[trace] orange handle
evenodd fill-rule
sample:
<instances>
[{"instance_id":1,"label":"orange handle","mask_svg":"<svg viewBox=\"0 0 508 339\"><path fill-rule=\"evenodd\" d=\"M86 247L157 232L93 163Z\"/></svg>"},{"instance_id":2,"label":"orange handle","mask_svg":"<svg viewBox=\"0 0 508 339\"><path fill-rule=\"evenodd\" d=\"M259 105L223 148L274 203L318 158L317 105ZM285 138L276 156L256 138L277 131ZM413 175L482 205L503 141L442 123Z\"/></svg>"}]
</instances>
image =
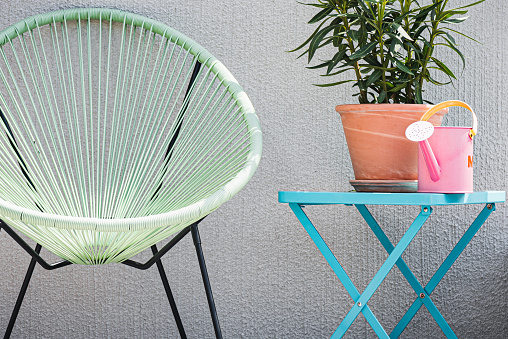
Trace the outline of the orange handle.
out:
<instances>
[{"instance_id":1,"label":"orange handle","mask_svg":"<svg viewBox=\"0 0 508 339\"><path fill-rule=\"evenodd\" d=\"M469 135L471 139L477 134L477 125L478 127L477 117L474 112L472 108L467 104L461 101L455 100L449 100L451 101L446 101L438 104L429 109L422 117L420 120L423 121L427 121L432 115L445 108L456 106L462 107L467 109L472 112L473 121L473 125L470 131Z\"/></svg>"}]
</instances>

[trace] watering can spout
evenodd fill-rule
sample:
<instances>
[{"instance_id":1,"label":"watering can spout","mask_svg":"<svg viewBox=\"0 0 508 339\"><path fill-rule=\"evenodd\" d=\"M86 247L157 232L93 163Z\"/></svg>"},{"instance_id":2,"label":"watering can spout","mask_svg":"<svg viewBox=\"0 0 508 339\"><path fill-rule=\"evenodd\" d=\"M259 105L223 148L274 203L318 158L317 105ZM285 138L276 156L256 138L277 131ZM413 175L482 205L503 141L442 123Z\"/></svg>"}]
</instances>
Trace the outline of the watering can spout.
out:
<instances>
[{"instance_id":1,"label":"watering can spout","mask_svg":"<svg viewBox=\"0 0 508 339\"><path fill-rule=\"evenodd\" d=\"M419 121L411 124L406 130L406 136L409 140L418 142L422 151L424 159L432 181L436 182L440 179L441 173L441 168L434 154L428 141L428 138L433 134L434 130L434 126L430 122L426 121Z\"/></svg>"},{"instance_id":2,"label":"watering can spout","mask_svg":"<svg viewBox=\"0 0 508 339\"><path fill-rule=\"evenodd\" d=\"M419 142L427 168L429 172L430 177L432 181L436 182L440 179L441 173L441 167L440 167L427 139L424 140Z\"/></svg>"}]
</instances>

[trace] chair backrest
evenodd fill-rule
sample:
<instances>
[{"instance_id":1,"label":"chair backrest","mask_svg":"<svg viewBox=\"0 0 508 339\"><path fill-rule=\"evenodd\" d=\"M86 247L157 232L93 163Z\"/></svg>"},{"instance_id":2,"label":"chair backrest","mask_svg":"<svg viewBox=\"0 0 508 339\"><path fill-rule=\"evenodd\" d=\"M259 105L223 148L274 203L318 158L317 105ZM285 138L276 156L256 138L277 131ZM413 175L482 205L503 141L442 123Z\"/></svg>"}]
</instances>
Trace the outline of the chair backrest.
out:
<instances>
[{"instance_id":1,"label":"chair backrest","mask_svg":"<svg viewBox=\"0 0 508 339\"><path fill-rule=\"evenodd\" d=\"M0 134L0 216L48 226L72 229L119 231L160 227L205 215L239 191L253 175L261 156L261 135L258 121L249 99L234 78L222 64L200 45L166 25L141 16L116 10L92 8L64 10L33 16L0 32Z\"/></svg>"}]
</instances>

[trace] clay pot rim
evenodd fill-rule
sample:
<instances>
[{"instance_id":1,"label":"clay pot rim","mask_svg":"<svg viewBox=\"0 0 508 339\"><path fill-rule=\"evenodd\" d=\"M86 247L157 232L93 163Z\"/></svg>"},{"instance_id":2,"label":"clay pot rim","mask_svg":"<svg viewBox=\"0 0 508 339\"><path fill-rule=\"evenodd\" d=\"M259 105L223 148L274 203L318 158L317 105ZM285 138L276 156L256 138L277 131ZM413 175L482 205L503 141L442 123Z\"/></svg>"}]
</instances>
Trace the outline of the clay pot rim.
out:
<instances>
[{"instance_id":1,"label":"clay pot rim","mask_svg":"<svg viewBox=\"0 0 508 339\"><path fill-rule=\"evenodd\" d=\"M395 104L383 103L381 104L377 103L372 104L349 104L337 105L335 108L336 112L342 113L354 113L360 111L379 112L383 112L386 114L401 112L414 111L427 110L436 105L426 104L409 104L401 103ZM448 108L440 110L437 114L445 114L448 112Z\"/></svg>"}]
</instances>

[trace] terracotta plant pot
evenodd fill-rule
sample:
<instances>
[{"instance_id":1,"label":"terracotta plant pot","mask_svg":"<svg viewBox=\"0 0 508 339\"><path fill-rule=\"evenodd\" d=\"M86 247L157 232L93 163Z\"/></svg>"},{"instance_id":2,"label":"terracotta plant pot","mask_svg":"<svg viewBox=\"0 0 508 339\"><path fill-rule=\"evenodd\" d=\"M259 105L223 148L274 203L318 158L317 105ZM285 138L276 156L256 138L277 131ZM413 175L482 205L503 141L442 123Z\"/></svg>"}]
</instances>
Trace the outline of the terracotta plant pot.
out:
<instances>
[{"instance_id":1,"label":"terracotta plant pot","mask_svg":"<svg viewBox=\"0 0 508 339\"><path fill-rule=\"evenodd\" d=\"M358 104L354 105L336 105L336 111L340 114L356 180L360 185L354 187L360 191L412 191L412 188L407 189L405 183L413 186L416 192L418 148L417 143L408 140L405 136L405 130L413 122L418 121L432 105L410 104ZM436 126L440 126L443 116L449 110L443 109L434 115L429 121ZM372 190L364 185L370 182L374 184ZM402 190L398 188L402 184Z\"/></svg>"}]
</instances>

